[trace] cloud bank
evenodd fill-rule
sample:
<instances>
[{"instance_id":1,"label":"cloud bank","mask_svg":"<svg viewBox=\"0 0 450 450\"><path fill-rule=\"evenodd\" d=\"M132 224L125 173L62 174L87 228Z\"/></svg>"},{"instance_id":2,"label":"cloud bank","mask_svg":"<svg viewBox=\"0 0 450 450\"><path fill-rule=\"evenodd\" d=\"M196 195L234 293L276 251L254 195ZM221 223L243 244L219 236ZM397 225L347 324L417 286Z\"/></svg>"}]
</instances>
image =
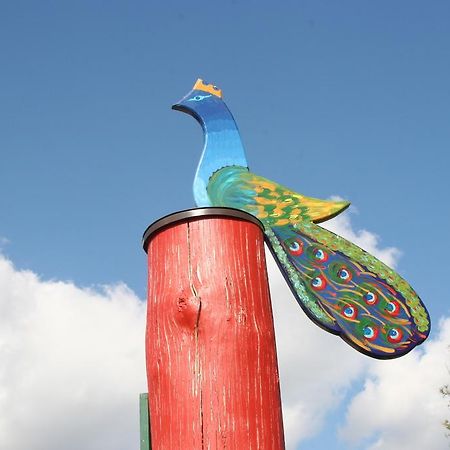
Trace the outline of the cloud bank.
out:
<instances>
[{"instance_id":1,"label":"cloud bank","mask_svg":"<svg viewBox=\"0 0 450 450\"><path fill-rule=\"evenodd\" d=\"M443 438L444 432L442 421L449 416L449 410L439 391L440 387L449 383L450 355L449 351L450 337L450 318L442 319L438 327L438 333L435 338L423 344L423 348L412 352L401 359L391 361L387 364L382 361L374 361L370 365L362 391L351 400L341 435L351 445L365 440L372 442L365 447L370 450L380 449L387 450L396 450L401 448L416 449L424 448L431 449L442 449L448 446Z\"/></svg>"},{"instance_id":2,"label":"cloud bank","mask_svg":"<svg viewBox=\"0 0 450 450\"><path fill-rule=\"evenodd\" d=\"M17 270L5 257L0 257L0 450L90 450L138 448L139 437L138 394L146 391L144 356L144 335L145 305L124 285L106 287L99 291L79 288L68 282L42 281L33 272Z\"/></svg>"},{"instance_id":3,"label":"cloud bank","mask_svg":"<svg viewBox=\"0 0 450 450\"><path fill-rule=\"evenodd\" d=\"M34 273L17 269L6 257L0 255L0 450L117 450L139 447L138 393L146 391L144 345L145 303L123 284L87 290L68 282L42 280ZM441 320L438 333L419 349L396 361L375 361L356 352L340 339L321 330L309 320L296 303L269 254L268 263L277 338L287 449L308 448L307 439L325 430L330 433L327 414L339 407L342 412L339 435L342 445L369 450L382 449L440 449L446 446L445 431L440 423L448 416L447 402L439 395L439 387L448 382L450 318ZM330 221L328 227L352 240L392 265L396 264L400 253L396 248L382 248L376 236L366 231L353 231L349 217L343 216Z\"/></svg>"}]
</instances>

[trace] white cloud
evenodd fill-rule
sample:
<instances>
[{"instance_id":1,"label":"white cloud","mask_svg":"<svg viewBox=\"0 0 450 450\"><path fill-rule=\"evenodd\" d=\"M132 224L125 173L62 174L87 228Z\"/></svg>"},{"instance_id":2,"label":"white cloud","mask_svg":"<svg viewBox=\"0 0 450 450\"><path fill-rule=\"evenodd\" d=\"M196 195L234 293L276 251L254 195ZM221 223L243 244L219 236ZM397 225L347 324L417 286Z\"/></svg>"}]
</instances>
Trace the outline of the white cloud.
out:
<instances>
[{"instance_id":1,"label":"white cloud","mask_svg":"<svg viewBox=\"0 0 450 450\"><path fill-rule=\"evenodd\" d=\"M449 351L450 339L450 318L442 319L439 325L439 332L435 338L425 343L422 347L400 359L391 361L373 361L370 366L364 387L360 393L353 398L349 406L345 424L341 433L344 440L354 444L369 438L376 441L368 449L395 450L401 448L438 450L446 447L445 431L442 425L443 420L448 418L450 410L438 389L445 384L450 384L450 355Z\"/></svg>"},{"instance_id":2,"label":"white cloud","mask_svg":"<svg viewBox=\"0 0 450 450\"><path fill-rule=\"evenodd\" d=\"M5 450L88 450L138 448L138 393L146 391L144 356L144 330L145 306L124 284L105 288L101 291L81 289L68 282L42 281L32 272L16 270L9 261L0 256L0 449Z\"/></svg>"}]
</instances>

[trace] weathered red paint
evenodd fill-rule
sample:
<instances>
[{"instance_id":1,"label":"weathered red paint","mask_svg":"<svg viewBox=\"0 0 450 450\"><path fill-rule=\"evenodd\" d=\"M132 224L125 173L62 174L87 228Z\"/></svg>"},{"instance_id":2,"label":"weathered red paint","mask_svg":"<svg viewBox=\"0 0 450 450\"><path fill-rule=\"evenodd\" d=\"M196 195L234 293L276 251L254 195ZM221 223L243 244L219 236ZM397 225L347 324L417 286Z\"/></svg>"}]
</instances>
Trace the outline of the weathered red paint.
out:
<instances>
[{"instance_id":1,"label":"weathered red paint","mask_svg":"<svg viewBox=\"0 0 450 450\"><path fill-rule=\"evenodd\" d=\"M146 338L146 350L152 450L194 449L279 450L284 449L284 440L273 319L266 270L262 231L255 223L230 217L200 217L175 223L155 233L148 241L148 308Z\"/></svg>"}]
</instances>

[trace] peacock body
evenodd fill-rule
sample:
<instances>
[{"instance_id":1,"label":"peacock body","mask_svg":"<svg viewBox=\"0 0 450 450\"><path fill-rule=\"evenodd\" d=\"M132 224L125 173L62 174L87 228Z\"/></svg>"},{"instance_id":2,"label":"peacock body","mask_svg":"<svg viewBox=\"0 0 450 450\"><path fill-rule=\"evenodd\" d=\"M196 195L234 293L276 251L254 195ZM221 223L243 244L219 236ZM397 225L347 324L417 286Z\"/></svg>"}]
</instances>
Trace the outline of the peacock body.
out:
<instances>
[{"instance_id":1,"label":"peacock body","mask_svg":"<svg viewBox=\"0 0 450 450\"><path fill-rule=\"evenodd\" d=\"M191 92L173 107L194 116L202 126L205 138L204 147L194 181L194 196L197 206L220 206L241 209L257 217L264 224L266 241L274 256L296 299L310 319L327 331L339 335L352 346L363 353L376 358L393 358L403 355L425 340L430 330L430 318L418 295L402 277L376 258L349 241L321 227L317 224L337 215L349 206L348 202L326 201L305 196L249 171L239 132L233 117L223 101L220 89L199 79Z\"/></svg>"}]
</instances>

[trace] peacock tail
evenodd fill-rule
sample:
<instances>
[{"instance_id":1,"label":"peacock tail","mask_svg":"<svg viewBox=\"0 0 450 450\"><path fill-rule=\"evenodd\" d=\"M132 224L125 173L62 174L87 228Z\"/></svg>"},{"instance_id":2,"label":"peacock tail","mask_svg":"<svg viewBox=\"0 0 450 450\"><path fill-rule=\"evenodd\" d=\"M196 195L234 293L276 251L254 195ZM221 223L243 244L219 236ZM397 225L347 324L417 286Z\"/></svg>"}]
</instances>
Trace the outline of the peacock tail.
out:
<instances>
[{"instance_id":1,"label":"peacock tail","mask_svg":"<svg viewBox=\"0 0 450 450\"><path fill-rule=\"evenodd\" d=\"M348 207L348 202L329 202L300 195L279 184L253 174L245 168L236 166L219 169L211 177L206 190L212 204L245 210L260 219L265 228L266 241L301 307L312 320L327 331L339 335L352 346L363 353L378 358L393 358L403 355L425 340L430 330L429 316L419 297L405 280L383 263L354 244L314 223L329 219Z\"/></svg>"}]
</instances>

